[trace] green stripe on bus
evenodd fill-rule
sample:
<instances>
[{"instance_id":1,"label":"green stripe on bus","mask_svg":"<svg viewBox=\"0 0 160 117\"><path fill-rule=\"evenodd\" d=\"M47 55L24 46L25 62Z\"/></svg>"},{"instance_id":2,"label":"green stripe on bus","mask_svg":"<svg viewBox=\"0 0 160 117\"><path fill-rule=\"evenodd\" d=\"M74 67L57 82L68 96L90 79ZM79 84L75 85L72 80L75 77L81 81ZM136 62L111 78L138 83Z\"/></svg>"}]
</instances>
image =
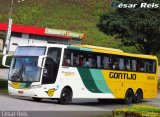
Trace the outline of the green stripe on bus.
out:
<instances>
[{"instance_id":1,"label":"green stripe on bus","mask_svg":"<svg viewBox=\"0 0 160 117\"><path fill-rule=\"evenodd\" d=\"M31 85L31 83L21 83L20 86L20 88L29 88Z\"/></svg>"},{"instance_id":2,"label":"green stripe on bus","mask_svg":"<svg viewBox=\"0 0 160 117\"><path fill-rule=\"evenodd\" d=\"M106 82L101 70L95 69L90 69L90 71L96 85L101 92L106 93L111 93L111 91L106 83Z\"/></svg>"},{"instance_id":3,"label":"green stripe on bus","mask_svg":"<svg viewBox=\"0 0 160 117\"><path fill-rule=\"evenodd\" d=\"M96 93L102 93L97 87L91 74L90 70L87 68L78 68L78 70L82 79L83 82L86 88L90 91Z\"/></svg>"},{"instance_id":4,"label":"green stripe on bus","mask_svg":"<svg viewBox=\"0 0 160 117\"><path fill-rule=\"evenodd\" d=\"M93 52L92 51L92 49L84 48L80 48L80 50L85 51Z\"/></svg>"},{"instance_id":5,"label":"green stripe on bus","mask_svg":"<svg viewBox=\"0 0 160 117\"><path fill-rule=\"evenodd\" d=\"M67 46L68 49L80 50L80 48L79 47L71 46Z\"/></svg>"},{"instance_id":6,"label":"green stripe on bus","mask_svg":"<svg viewBox=\"0 0 160 117\"><path fill-rule=\"evenodd\" d=\"M83 48L72 46L67 46L68 49L72 49L76 50L87 51L92 52L92 49L87 48Z\"/></svg>"}]
</instances>

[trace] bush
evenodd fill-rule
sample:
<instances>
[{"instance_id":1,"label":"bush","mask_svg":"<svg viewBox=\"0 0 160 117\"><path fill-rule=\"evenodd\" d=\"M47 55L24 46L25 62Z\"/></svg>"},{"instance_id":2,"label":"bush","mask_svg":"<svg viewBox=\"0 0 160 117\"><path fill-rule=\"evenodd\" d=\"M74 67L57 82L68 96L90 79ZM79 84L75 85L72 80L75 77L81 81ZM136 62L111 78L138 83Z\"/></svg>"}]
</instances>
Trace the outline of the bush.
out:
<instances>
[{"instance_id":1,"label":"bush","mask_svg":"<svg viewBox=\"0 0 160 117\"><path fill-rule=\"evenodd\" d=\"M3 66L2 65L2 60L3 56L4 55L0 54L0 68L8 68ZM6 64L9 65L10 65L12 58L12 56L8 56L10 57L7 57Z\"/></svg>"},{"instance_id":2,"label":"bush","mask_svg":"<svg viewBox=\"0 0 160 117\"><path fill-rule=\"evenodd\" d=\"M8 81L6 80L1 80L0 78L0 95L3 94L7 94L8 92Z\"/></svg>"}]
</instances>

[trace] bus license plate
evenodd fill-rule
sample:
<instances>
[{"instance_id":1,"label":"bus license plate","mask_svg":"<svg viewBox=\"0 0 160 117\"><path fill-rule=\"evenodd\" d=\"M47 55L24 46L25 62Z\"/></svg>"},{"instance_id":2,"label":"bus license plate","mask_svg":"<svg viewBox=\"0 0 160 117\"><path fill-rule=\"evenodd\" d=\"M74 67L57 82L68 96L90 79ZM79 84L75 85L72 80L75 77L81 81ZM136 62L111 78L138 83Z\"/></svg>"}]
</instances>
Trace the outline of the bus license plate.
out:
<instances>
[{"instance_id":1,"label":"bus license plate","mask_svg":"<svg viewBox=\"0 0 160 117\"><path fill-rule=\"evenodd\" d=\"M25 92L21 91L18 91L19 94L23 94Z\"/></svg>"}]
</instances>

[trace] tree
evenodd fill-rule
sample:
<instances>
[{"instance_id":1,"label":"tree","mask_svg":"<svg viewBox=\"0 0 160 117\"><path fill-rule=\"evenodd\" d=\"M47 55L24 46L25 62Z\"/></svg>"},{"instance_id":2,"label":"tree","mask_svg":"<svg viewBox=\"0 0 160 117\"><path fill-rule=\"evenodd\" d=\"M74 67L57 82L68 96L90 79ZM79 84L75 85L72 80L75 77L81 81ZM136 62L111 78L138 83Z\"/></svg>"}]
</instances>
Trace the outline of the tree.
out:
<instances>
[{"instance_id":1,"label":"tree","mask_svg":"<svg viewBox=\"0 0 160 117\"><path fill-rule=\"evenodd\" d=\"M125 4L139 4L134 8L117 8L113 11L107 14L104 14L100 16L100 19L98 23L97 24L98 29L108 35L116 35L117 38L121 39L122 43L127 46L135 46L139 52L143 53L144 54L150 54L155 55L159 50L160 52L160 0L150 0L150 2L146 2L149 0L126 0L122 3ZM140 8L141 3L148 3L148 4L151 3L153 6L153 2L154 3L159 5L159 8Z\"/></svg>"}]
</instances>

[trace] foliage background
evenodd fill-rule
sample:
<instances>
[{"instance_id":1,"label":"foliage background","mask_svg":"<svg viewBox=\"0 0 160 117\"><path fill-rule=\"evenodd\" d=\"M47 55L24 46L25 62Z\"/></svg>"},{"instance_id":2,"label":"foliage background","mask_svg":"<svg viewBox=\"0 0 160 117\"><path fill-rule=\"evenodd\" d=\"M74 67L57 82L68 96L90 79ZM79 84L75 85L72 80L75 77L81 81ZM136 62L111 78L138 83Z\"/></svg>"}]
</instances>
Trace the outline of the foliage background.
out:
<instances>
[{"instance_id":1,"label":"foliage background","mask_svg":"<svg viewBox=\"0 0 160 117\"><path fill-rule=\"evenodd\" d=\"M105 35L104 33L100 32L96 25L99 19L99 16L103 13L112 11L115 9L110 7L110 2L113 0L24 0L24 2L22 2L18 3L18 0L14 0L13 10L12 17L13 19L13 23L20 24L30 25L58 29L63 29L71 31L81 32L85 32L87 36L87 37L83 42L83 43L106 47L109 47L121 49L127 52L135 53L139 53L138 52L134 47L129 47L123 46L123 45L120 40L114 38L116 37L114 36ZM0 0L0 22L8 22L9 13L8 13L10 9L11 0Z\"/></svg>"},{"instance_id":2,"label":"foliage background","mask_svg":"<svg viewBox=\"0 0 160 117\"><path fill-rule=\"evenodd\" d=\"M158 8L153 8L154 4L159 5L160 5L160 1L158 0L127 0L123 0L123 4L126 5L130 6L134 4L133 3L137 5L135 8L116 8L114 12L106 13L105 13L102 15L101 16L97 26L100 30L108 35L115 35L122 41L124 45L129 46L135 46L139 52L146 54L150 54L153 55L158 54L156 53L160 51L160 19L160 9ZM142 2L144 4L148 3L147 4L148 7L152 5L152 8L143 8L139 7L142 6ZM122 4L121 0L115 0L123 5ZM115 3L117 2L113 2L111 3Z\"/></svg>"}]
</instances>

